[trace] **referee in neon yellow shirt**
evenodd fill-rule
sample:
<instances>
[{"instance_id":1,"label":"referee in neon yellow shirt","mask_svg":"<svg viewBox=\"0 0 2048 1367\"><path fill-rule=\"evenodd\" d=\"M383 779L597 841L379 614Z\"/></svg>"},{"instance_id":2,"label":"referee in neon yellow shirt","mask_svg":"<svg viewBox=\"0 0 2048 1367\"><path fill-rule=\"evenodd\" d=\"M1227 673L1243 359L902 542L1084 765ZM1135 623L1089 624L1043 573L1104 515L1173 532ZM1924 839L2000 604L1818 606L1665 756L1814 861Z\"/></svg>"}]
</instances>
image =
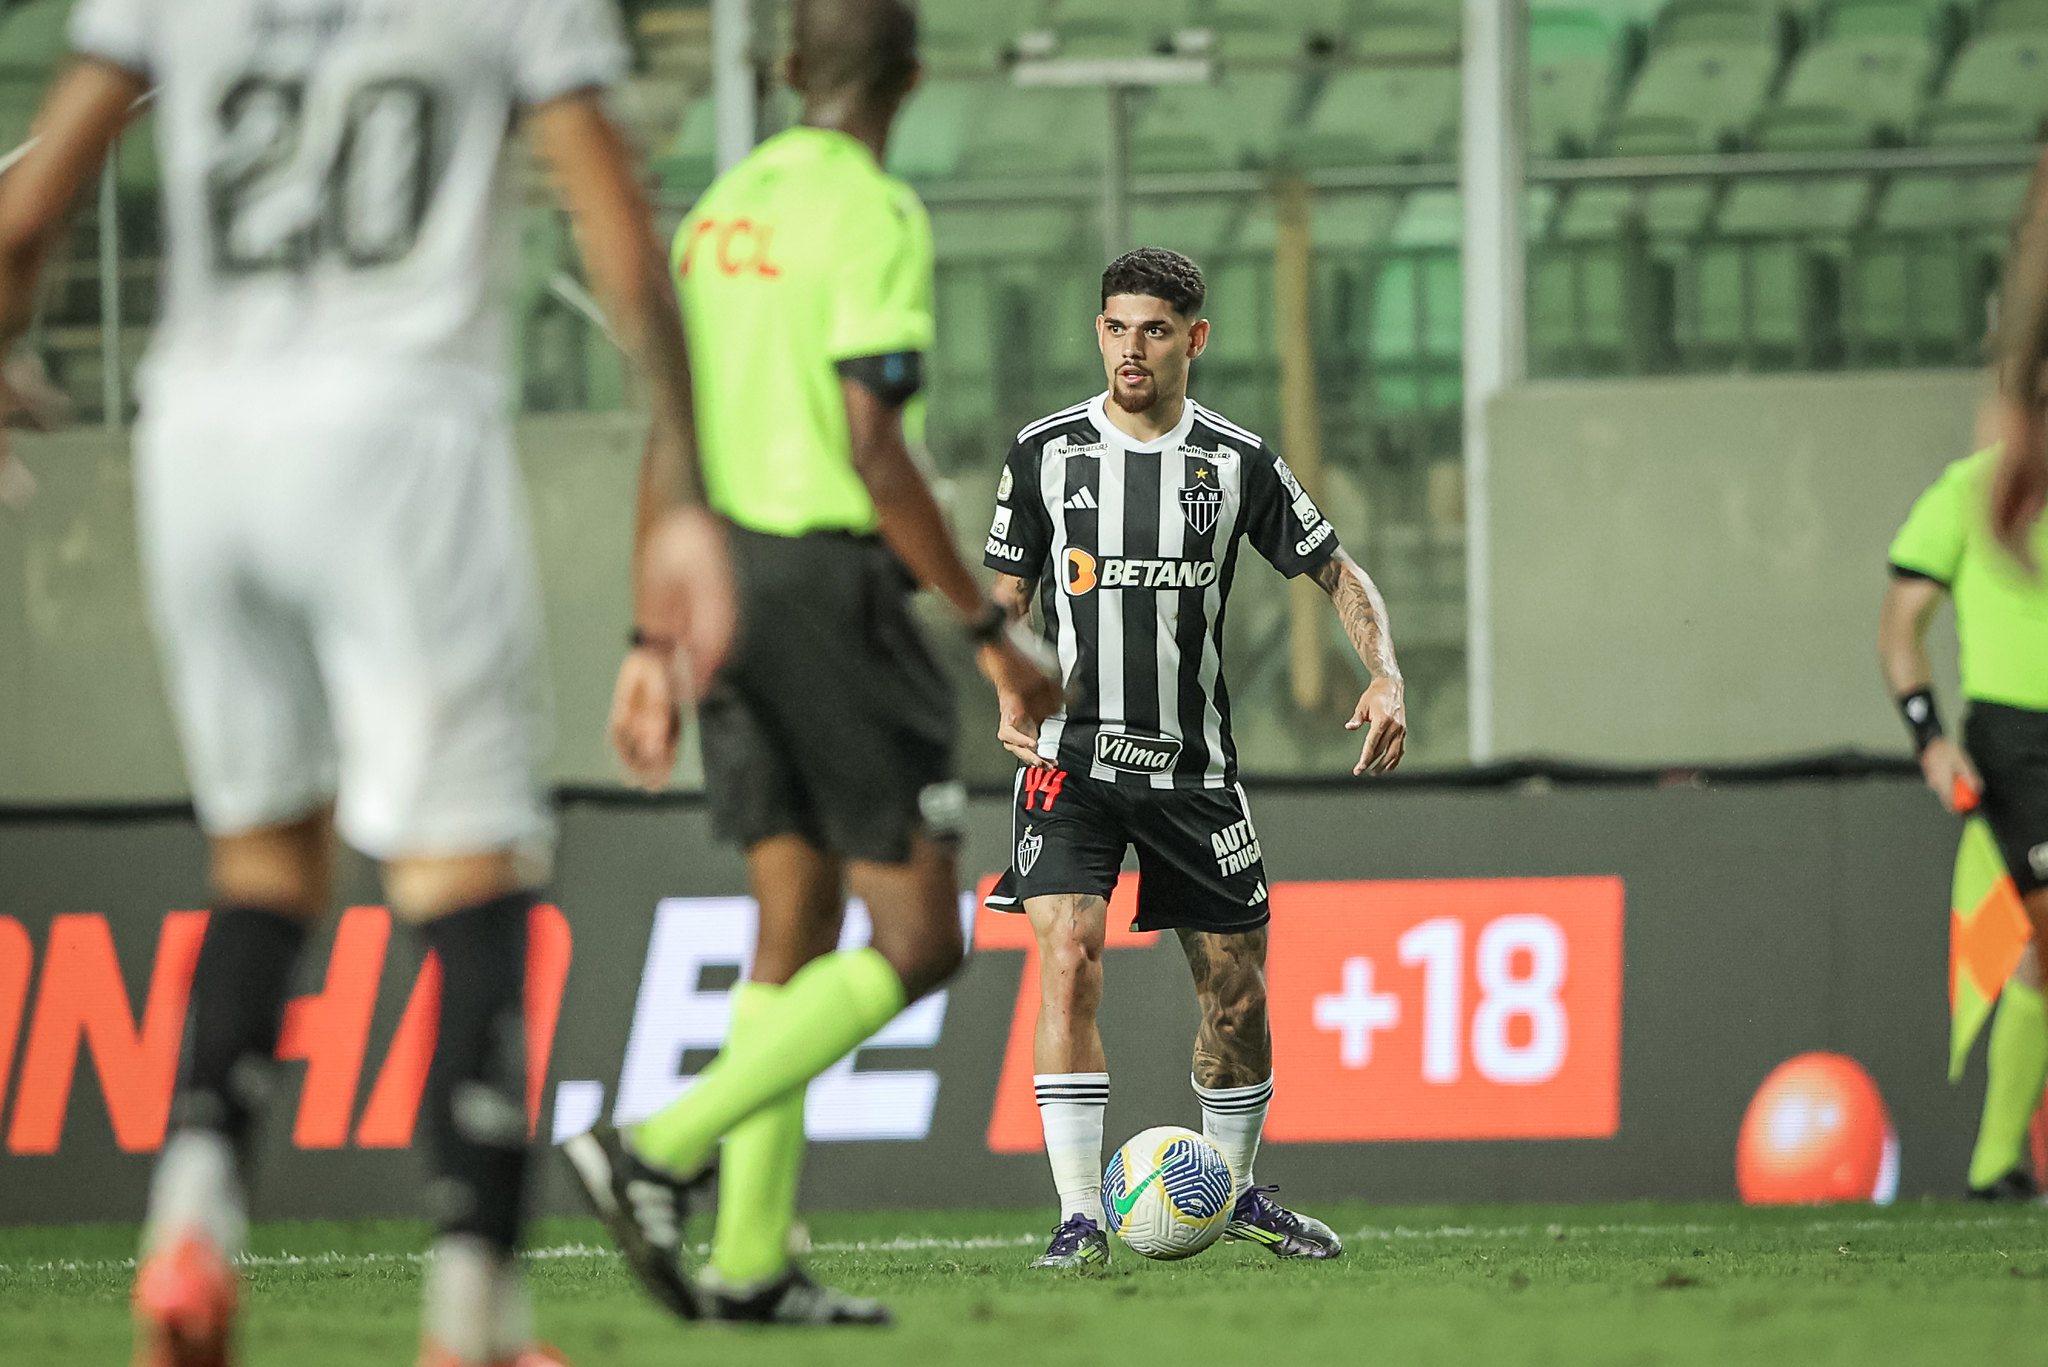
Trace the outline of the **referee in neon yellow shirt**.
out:
<instances>
[{"instance_id":1,"label":"referee in neon yellow shirt","mask_svg":"<svg viewBox=\"0 0 2048 1367\"><path fill-rule=\"evenodd\" d=\"M2023 1157L2027 1127L2048 1079L2048 1017L2044 1017L2039 947L2048 918L2048 583L2024 571L1994 538L1988 514L1999 449L1993 446L1952 464L1916 502L1889 550L1891 580L1881 612L1879 642L1885 679L1916 744L1926 781L1946 808L1955 811L1958 785L1974 792L2034 927L2034 939L2003 991L1989 1038L1987 1097L1968 1178L1970 1196L1984 1200L2029 1200L2039 1194ZM1944 734L1923 639L1944 595L1954 599L1963 691L1969 705L1960 746ZM2048 528L2036 523L2030 534L2037 564L2048 550Z\"/></svg>"},{"instance_id":2,"label":"referee in neon yellow shirt","mask_svg":"<svg viewBox=\"0 0 2048 1367\"><path fill-rule=\"evenodd\" d=\"M564 1146L584 1189L644 1286L683 1316L794 1324L887 1323L883 1307L810 1282L787 1252L802 1150L804 1085L954 971L962 957L952 834L962 803L952 768L954 702L909 610L919 583L938 589L977 644L981 670L1042 720L1059 706L1059 685L1033 664L963 562L906 447L902 419L933 341L931 227L921 203L878 164L897 108L917 79L914 12L900 0L797 0L789 80L805 99L802 124L771 139L713 185L678 231L671 258L692 351L701 458L710 505L730 520L740 618L732 655L700 707L708 791L717 830L744 848L762 919L749 980L735 989L725 1049L681 1099L623 1135L604 1125ZM628 763L657 785L672 765L675 730L669 642L643 640L621 674L613 732ZM711 1265L694 1279L680 1265L681 1224L715 1157L719 1162L717 1223ZM848 885L872 916L873 947L836 951Z\"/></svg>"}]
</instances>

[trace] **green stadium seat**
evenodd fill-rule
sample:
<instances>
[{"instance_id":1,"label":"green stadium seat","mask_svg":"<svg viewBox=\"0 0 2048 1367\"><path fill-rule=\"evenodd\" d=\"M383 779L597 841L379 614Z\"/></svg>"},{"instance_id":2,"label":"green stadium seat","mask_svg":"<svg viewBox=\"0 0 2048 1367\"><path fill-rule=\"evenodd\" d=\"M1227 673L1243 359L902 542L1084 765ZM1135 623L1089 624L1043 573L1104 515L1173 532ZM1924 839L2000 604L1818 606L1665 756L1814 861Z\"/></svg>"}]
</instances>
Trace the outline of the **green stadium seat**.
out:
<instances>
[{"instance_id":1,"label":"green stadium seat","mask_svg":"<svg viewBox=\"0 0 2048 1367\"><path fill-rule=\"evenodd\" d=\"M1300 56L1313 42L1332 46L1343 29L1345 7L1341 0L1213 0L1199 15L1199 24L1213 32L1223 59L1286 60Z\"/></svg>"},{"instance_id":2,"label":"green stadium seat","mask_svg":"<svg viewBox=\"0 0 2048 1367\"><path fill-rule=\"evenodd\" d=\"M1456 4L1432 5L1425 0L1393 0L1385 4L1368 4L1357 7L1347 21L1347 44L1353 55L1363 57L1425 57L1438 54L1455 61L1459 41L1460 11Z\"/></svg>"},{"instance_id":3,"label":"green stadium seat","mask_svg":"<svg viewBox=\"0 0 2048 1367\"><path fill-rule=\"evenodd\" d=\"M1826 150L1850 150L1870 145L1873 131L1864 120L1845 109L1824 106L1797 105L1767 108L1758 115L1751 139L1757 150L1775 152Z\"/></svg>"},{"instance_id":4,"label":"green stadium seat","mask_svg":"<svg viewBox=\"0 0 2048 1367\"><path fill-rule=\"evenodd\" d=\"M1879 229L1895 231L1954 231L2003 227L2011 223L2023 204L2029 177L2026 171L1973 176L1933 174L1903 175L1894 179L1873 220Z\"/></svg>"},{"instance_id":5,"label":"green stadium seat","mask_svg":"<svg viewBox=\"0 0 2048 1367\"><path fill-rule=\"evenodd\" d=\"M926 61L941 67L976 66L994 68L1020 31L1033 27L1040 17L1037 5L992 5L983 0L928 0L920 6L919 26L921 51Z\"/></svg>"},{"instance_id":6,"label":"green stadium seat","mask_svg":"<svg viewBox=\"0 0 2048 1367\"><path fill-rule=\"evenodd\" d=\"M1605 142L1607 152L1616 157L1687 155L1711 150L1715 139L1714 130L1689 116L1680 114L1623 115L1615 120Z\"/></svg>"},{"instance_id":7,"label":"green stadium seat","mask_svg":"<svg viewBox=\"0 0 2048 1367\"><path fill-rule=\"evenodd\" d=\"M1558 11L1536 10L1530 14L1529 111L1529 151L1536 156L1574 156L1586 154L1594 143L1611 88L1617 36L1607 20L1596 12L1585 10Z\"/></svg>"},{"instance_id":8,"label":"green stadium seat","mask_svg":"<svg viewBox=\"0 0 2048 1367\"><path fill-rule=\"evenodd\" d=\"M1789 243L1707 244L1694 253L1680 279L1691 278L1690 291L1681 283L1676 333L1681 352L1696 365L1744 364L1760 368L1784 368L1797 358L1801 343L1801 316L1804 285L1800 251Z\"/></svg>"},{"instance_id":9,"label":"green stadium seat","mask_svg":"<svg viewBox=\"0 0 2048 1367\"><path fill-rule=\"evenodd\" d=\"M1319 254L1364 252L1382 246L1389 237L1406 196L1392 193L1320 194L1311 201L1311 233L1314 250ZM1275 247L1277 231L1271 198L1261 198L1249 209L1231 244L1233 251L1270 255Z\"/></svg>"},{"instance_id":10,"label":"green stadium seat","mask_svg":"<svg viewBox=\"0 0 2048 1367\"><path fill-rule=\"evenodd\" d=\"M1531 367L1536 374L1611 374L1621 370L1627 342L1624 266L1621 250L1612 244L1589 244L1572 249L1544 248L1532 252L1529 258L1527 320Z\"/></svg>"},{"instance_id":11,"label":"green stadium seat","mask_svg":"<svg viewBox=\"0 0 2048 1367\"><path fill-rule=\"evenodd\" d=\"M2048 113L2048 30L2018 32L1990 32L1967 43L1956 56L1943 93L1949 102L2000 105L2038 120Z\"/></svg>"},{"instance_id":12,"label":"green stadium seat","mask_svg":"<svg viewBox=\"0 0 2048 1367\"><path fill-rule=\"evenodd\" d=\"M1243 211L1240 201L1212 196L1208 199L1137 203L1131 217L1131 236L1135 244L1173 249L1193 258L1200 264L1209 261L1223 248Z\"/></svg>"},{"instance_id":13,"label":"green stadium seat","mask_svg":"<svg viewBox=\"0 0 2048 1367\"><path fill-rule=\"evenodd\" d=\"M938 343L932 356L931 422L956 430L993 421L995 400L992 377L1001 355L1000 339L1010 336L1010 329L999 324L998 311L991 298L992 274L979 266L952 266L938 270L935 282L935 317Z\"/></svg>"},{"instance_id":14,"label":"green stadium seat","mask_svg":"<svg viewBox=\"0 0 2048 1367\"><path fill-rule=\"evenodd\" d=\"M2040 33L2048 30L2048 4L2041 0L1989 0L1977 29L1986 34L2008 33Z\"/></svg>"},{"instance_id":15,"label":"green stadium seat","mask_svg":"<svg viewBox=\"0 0 2048 1367\"><path fill-rule=\"evenodd\" d=\"M1376 363L1456 358L1460 353L1462 337L1462 281L1458 257L1454 251L1428 250L1388 255L1380 264L1374 279L1370 320L1370 351Z\"/></svg>"},{"instance_id":16,"label":"green stadium seat","mask_svg":"<svg viewBox=\"0 0 2048 1367\"><path fill-rule=\"evenodd\" d=\"M965 151L968 129L990 83L951 79L933 79L921 83L906 102L896 122L888 145L887 168L893 174L914 181L942 179L956 174Z\"/></svg>"},{"instance_id":17,"label":"green stadium seat","mask_svg":"<svg viewBox=\"0 0 2048 1367\"><path fill-rule=\"evenodd\" d=\"M1568 195L1554 234L1563 241L1596 241L1618 237L1629 219L1640 214L1645 230L1654 237L1681 238L1699 233L1714 199L1709 185L1680 183L1648 186L1639 192L1629 186L1591 185L1577 188Z\"/></svg>"},{"instance_id":18,"label":"green stadium seat","mask_svg":"<svg viewBox=\"0 0 2048 1367\"><path fill-rule=\"evenodd\" d=\"M1921 118L1920 140L1932 146L2009 145L2033 141L2039 134L2042 121L2040 114L2002 104L1938 102L1930 103Z\"/></svg>"},{"instance_id":19,"label":"green stadium seat","mask_svg":"<svg viewBox=\"0 0 2048 1367\"><path fill-rule=\"evenodd\" d=\"M1310 116L1306 130L1291 140L1295 154L1309 166L1356 165L1392 162L1448 162L1456 158L1460 101L1459 72L1455 66L1396 66L1346 69L1333 76Z\"/></svg>"},{"instance_id":20,"label":"green stadium seat","mask_svg":"<svg viewBox=\"0 0 2048 1367\"><path fill-rule=\"evenodd\" d=\"M1652 118L1689 121L1697 131L1697 148L1738 139L1762 104L1780 61L1773 19L1768 14L1716 0L1676 0L1660 17L1649 55L1620 110L1624 119Z\"/></svg>"},{"instance_id":21,"label":"green stadium seat","mask_svg":"<svg viewBox=\"0 0 2048 1367\"><path fill-rule=\"evenodd\" d=\"M1100 169L1107 141L1107 98L1101 90L1025 88L1004 82L986 86L963 152L961 174L973 177L1037 177L1091 173Z\"/></svg>"},{"instance_id":22,"label":"green stadium seat","mask_svg":"<svg viewBox=\"0 0 2048 1367\"><path fill-rule=\"evenodd\" d=\"M1181 172L1234 169L1270 164L1276 155L1284 122L1296 104L1299 79L1289 72L1255 71L1228 73L1215 85L1160 86L1145 97L1134 122L1132 148L1134 170L1141 172Z\"/></svg>"},{"instance_id":23,"label":"green stadium seat","mask_svg":"<svg viewBox=\"0 0 2048 1367\"><path fill-rule=\"evenodd\" d=\"M1968 290L1968 247L1956 241L1896 239L1871 244L1849 261L1844 284L1843 327L1851 361L1903 364L1960 363L1985 327L1980 303Z\"/></svg>"},{"instance_id":24,"label":"green stadium seat","mask_svg":"<svg viewBox=\"0 0 2048 1367\"><path fill-rule=\"evenodd\" d=\"M1824 17L1824 35L1799 55L1778 98L1782 108L1834 111L1860 132L1859 142L1881 135L1899 138L1910 128L1940 56L1926 28L1926 20L1917 7L1905 4L1870 4L1834 9Z\"/></svg>"},{"instance_id":25,"label":"green stadium seat","mask_svg":"<svg viewBox=\"0 0 2048 1367\"><path fill-rule=\"evenodd\" d=\"M1733 186L1721 208L1716 227L1720 234L1742 236L1844 234L1861 223L1871 196L1871 183L1862 178L1834 177L1778 181L1746 181Z\"/></svg>"}]
</instances>

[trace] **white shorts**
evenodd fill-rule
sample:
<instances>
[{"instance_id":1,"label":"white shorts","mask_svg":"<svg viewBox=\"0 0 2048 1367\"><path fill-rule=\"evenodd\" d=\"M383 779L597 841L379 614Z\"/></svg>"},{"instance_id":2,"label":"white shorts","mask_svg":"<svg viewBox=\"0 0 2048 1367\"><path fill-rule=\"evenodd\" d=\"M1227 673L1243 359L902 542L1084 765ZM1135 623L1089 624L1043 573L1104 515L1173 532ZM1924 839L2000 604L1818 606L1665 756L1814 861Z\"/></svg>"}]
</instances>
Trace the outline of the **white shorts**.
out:
<instances>
[{"instance_id":1,"label":"white shorts","mask_svg":"<svg viewBox=\"0 0 2048 1367\"><path fill-rule=\"evenodd\" d=\"M198 812L210 834L232 834L297 818L334 799L341 835L373 858L543 849L549 826L535 779L549 736L530 525L504 416L493 394L443 389L428 402L402 404L308 388L303 400L216 383L186 389L157 385L136 432L137 506L151 609Z\"/></svg>"}]
</instances>

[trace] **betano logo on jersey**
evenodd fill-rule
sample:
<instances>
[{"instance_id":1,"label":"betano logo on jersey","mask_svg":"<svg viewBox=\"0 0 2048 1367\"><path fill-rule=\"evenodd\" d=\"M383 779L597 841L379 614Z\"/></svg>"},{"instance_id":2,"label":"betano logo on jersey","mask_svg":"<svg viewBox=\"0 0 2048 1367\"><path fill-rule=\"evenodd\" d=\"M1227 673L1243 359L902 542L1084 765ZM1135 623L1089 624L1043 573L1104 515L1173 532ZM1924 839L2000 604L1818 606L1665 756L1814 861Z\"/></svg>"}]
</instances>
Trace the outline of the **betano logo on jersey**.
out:
<instances>
[{"instance_id":1,"label":"betano logo on jersey","mask_svg":"<svg viewBox=\"0 0 2048 1367\"><path fill-rule=\"evenodd\" d=\"M1096 589L1168 589L1207 588L1216 582L1219 566L1212 560L1196 560L1119 557L1099 557L1077 547L1069 547L1065 554L1064 589L1069 596L1081 597Z\"/></svg>"}]
</instances>

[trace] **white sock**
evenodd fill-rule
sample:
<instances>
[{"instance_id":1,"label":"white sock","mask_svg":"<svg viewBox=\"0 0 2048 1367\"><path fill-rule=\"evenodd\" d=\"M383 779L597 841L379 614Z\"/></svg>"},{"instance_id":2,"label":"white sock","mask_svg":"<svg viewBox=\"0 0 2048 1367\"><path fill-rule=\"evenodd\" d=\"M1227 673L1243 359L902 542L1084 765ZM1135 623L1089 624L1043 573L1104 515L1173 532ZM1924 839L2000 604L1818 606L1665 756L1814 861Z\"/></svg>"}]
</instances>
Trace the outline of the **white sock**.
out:
<instances>
[{"instance_id":1,"label":"white sock","mask_svg":"<svg viewBox=\"0 0 2048 1367\"><path fill-rule=\"evenodd\" d=\"M1081 1214L1101 1225L1101 1157L1105 1110L1109 1093L1109 1075L1105 1072L1034 1075L1034 1083L1053 1177L1060 1196L1062 1222Z\"/></svg>"},{"instance_id":2,"label":"white sock","mask_svg":"<svg viewBox=\"0 0 2048 1367\"><path fill-rule=\"evenodd\" d=\"M478 1367L511 1360L531 1344L533 1316L516 1260L503 1257L485 1241L474 1236L456 1235L438 1239L428 1258L424 1292L424 1321L427 1335L461 1363Z\"/></svg>"},{"instance_id":3,"label":"white sock","mask_svg":"<svg viewBox=\"0 0 2048 1367\"><path fill-rule=\"evenodd\" d=\"M231 1257L241 1251L246 1236L247 1220L232 1144L222 1134L206 1129L184 1129L174 1132L165 1143L151 1179L143 1247L145 1255L186 1232L196 1230L205 1235L224 1256Z\"/></svg>"},{"instance_id":4,"label":"white sock","mask_svg":"<svg viewBox=\"0 0 2048 1367\"><path fill-rule=\"evenodd\" d=\"M1203 1107L1203 1135L1220 1149L1229 1165L1233 1180L1233 1197L1240 1195L1250 1187L1264 1121L1273 1091L1273 1082L1270 1076L1266 1080L1249 1086L1233 1088L1205 1088L1191 1077L1191 1084Z\"/></svg>"}]
</instances>

